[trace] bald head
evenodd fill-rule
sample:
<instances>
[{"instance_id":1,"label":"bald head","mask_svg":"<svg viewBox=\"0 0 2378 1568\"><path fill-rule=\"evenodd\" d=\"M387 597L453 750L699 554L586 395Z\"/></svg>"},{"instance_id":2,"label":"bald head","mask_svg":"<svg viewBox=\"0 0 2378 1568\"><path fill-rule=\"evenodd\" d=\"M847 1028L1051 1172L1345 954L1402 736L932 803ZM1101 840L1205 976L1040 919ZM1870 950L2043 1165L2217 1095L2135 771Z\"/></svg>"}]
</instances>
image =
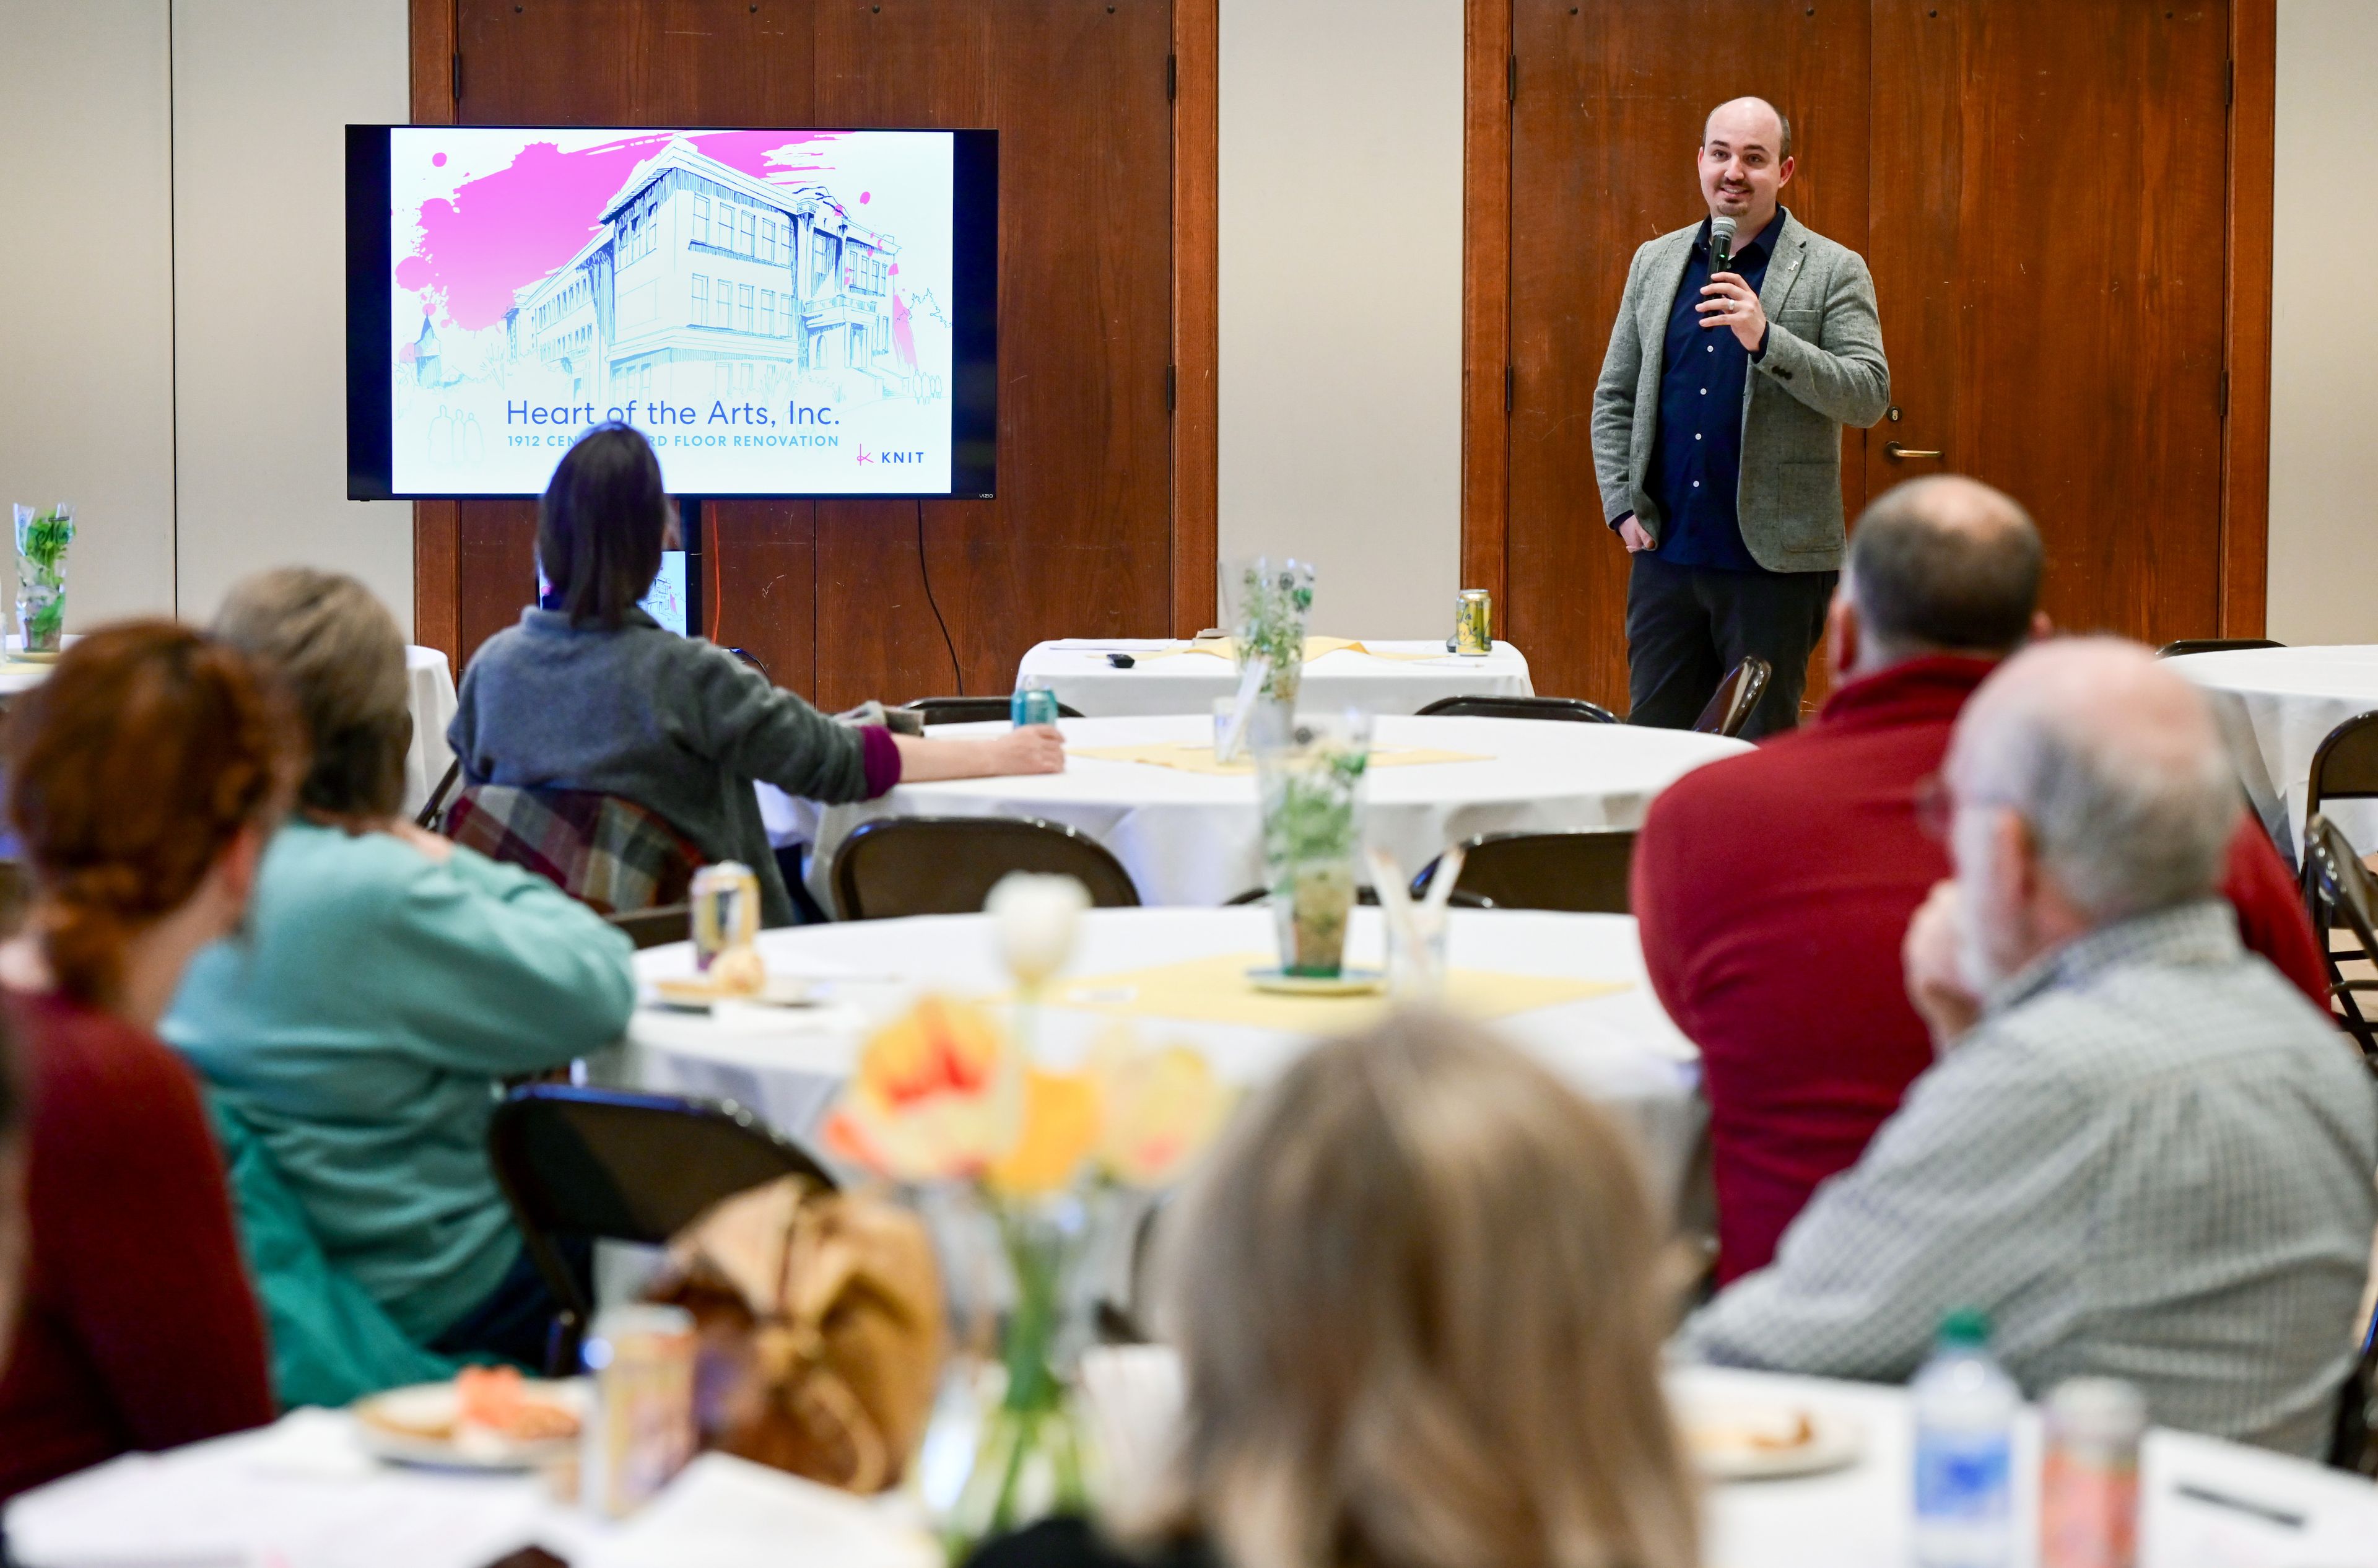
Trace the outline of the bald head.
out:
<instances>
[{"instance_id":1,"label":"bald head","mask_svg":"<svg viewBox=\"0 0 2378 1568\"><path fill-rule=\"evenodd\" d=\"M2036 608L2043 561L2042 543L2029 516L2014 499L1988 485L1957 475L1912 480L1890 490L1865 509L1852 535L1844 584L1878 664L1949 651L1994 657L2009 652L2026 638Z\"/></svg>"},{"instance_id":2,"label":"bald head","mask_svg":"<svg viewBox=\"0 0 2378 1568\"><path fill-rule=\"evenodd\" d=\"M2014 655L1985 682L1959 716L1945 772L1961 805L2005 808L2022 820L2041 867L2076 909L2100 926L2212 893L2220 880L2240 808L2239 788L2209 710L2196 689L2138 645L2108 637L2044 642Z\"/></svg>"},{"instance_id":3,"label":"bald head","mask_svg":"<svg viewBox=\"0 0 2378 1568\"><path fill-rule=\"evenodd\" d=\"M1789 121L1771 102L1750 95L1731 100L1714 108L1705 118L1703 147L1721 141L1742 147L1761 147L1774 162L1792 157L1792 133Z\"/></svg>"}]
</instances>

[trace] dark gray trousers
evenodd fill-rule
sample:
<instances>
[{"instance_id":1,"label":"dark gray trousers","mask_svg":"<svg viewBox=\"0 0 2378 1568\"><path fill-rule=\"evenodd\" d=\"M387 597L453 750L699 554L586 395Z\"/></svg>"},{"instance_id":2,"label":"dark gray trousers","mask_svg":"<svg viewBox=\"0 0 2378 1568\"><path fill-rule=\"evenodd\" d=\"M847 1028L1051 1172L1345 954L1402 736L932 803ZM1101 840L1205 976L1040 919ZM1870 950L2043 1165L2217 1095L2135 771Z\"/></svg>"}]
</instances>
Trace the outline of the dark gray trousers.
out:
<instances>
[{"instance_id":1,"label":"dark gray trousers","mask_svg":"<svg viewBox=\"0 0 2378 1568\"><path fill-rule=\"evenodd\" d=\"M1631 724L1677 729L1690 728L1723 677L1746 654L1754 654L1774 666L1771 684L1742 734L1747 739L1793 728L1797 724L1808 662L1821 638L1838 572L1739 571L1672 565L1648 551L1632 555L1627 615Z\"/></svg>"}]
</instances>

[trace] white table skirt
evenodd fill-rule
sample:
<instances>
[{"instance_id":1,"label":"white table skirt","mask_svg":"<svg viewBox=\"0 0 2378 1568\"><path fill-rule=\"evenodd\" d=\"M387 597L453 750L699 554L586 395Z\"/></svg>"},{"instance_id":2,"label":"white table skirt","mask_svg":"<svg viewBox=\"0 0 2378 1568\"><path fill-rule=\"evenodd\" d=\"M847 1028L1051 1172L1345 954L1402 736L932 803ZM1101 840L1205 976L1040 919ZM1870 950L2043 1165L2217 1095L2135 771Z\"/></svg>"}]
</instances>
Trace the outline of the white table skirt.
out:
<instances>
[{"instance_id":1,"label":"white table skirt","mask_svg":"<svg viewBox=\"0 0 2378 1568\"><path fill-rule=\"evenodd\" d=\"M413 736L406 759L405 791L402 811L408 818L417 815L454 759L446 736L457 709L457 694L446 654L440 650L411 644L406 648L409 709L413 719Z\"/></svg>"},{"instance_id":2,"label":"white table skirt","mask_svg":"<svg viewBox=\"0 0 2378 1568\"><path fill-rule=\"evenodd\" d=\"M2321 743L2345 720L2378 709L2378 645L2244 650L2177 657L2168 665L2204 689L2255 808L2275 838L2300 860L2311 766ZM2336 802L2326 812L2364 856L2378 850L2378 801L2349 800Z\"/></svg>"},{"instance_id":3,"label":"white table skirt","mask_svg":"<svg viewBox=\"0 0 2378 1568\"><path fill-rule=\"evenodd\" d=\"M963 915L793 928L762 933L762 948L773 972L825 977L830 1005L802 1011L739 1006L705 1016L643 1006L631 1018L620 1054L591 1064L596 1076L631 1085L739 1101L792 1137L811 1138L852 1067L866 1031L929 986L961 995L995 995L1010 988L986 916ZM1453 911L1448 959L1454 967L1627 981L1627 990L1496 1020L1491 1026L1531 1050L1638 1135L1654 1187L1672 1203L1683 1189L1705 1123L1696 1050L1668 1019L1646 980L1631 917L1523 912ZM1270 912L1259 908L1092 911L1086 918L1077 952L1064 973L1071 980L1232 952L1262 958L1275 951ZM1194 1043L1227 1081L1252 1085L1275 1073L1311 1042L1294 1035L1260 1027L1148 1017L1132 1020L1142 1039ZM1045 1007L1039 1034L1044 1048L1060 1059L1079 1052L1113 1023L1110 1014ZM1384 962L1384 931L1376 909L1357 908L1350 938L1350 962L1375 966ZM690 949L680 943L637 955L642 980L691 973Z\"/></svg>"},{"instance_id":4,"label":"white table skirt","mask_svg":"<svg viewBox=\"0 0 2378 1568\"><path fill-rule=\"evenodd\" d=\"M1145 654L1186 646L1178 640L1145 639L1071 639L1038 643L1024 655L1017 671L1017 686L1036 676L1064 703L1087 717L1174 714L1211 715L1214 700L1234 696L1238 676L1231 660L1195 652L1150 660ZM1514 645L1497 640L1489 655L1445 654L1442 641L1363 640L1365 648L1384 653L1433 654L1425 660L1381 658L1341 649L1306 664L1299 704L1311 712L1335 712L1351 707L1373 713L1410 714L1444 697L1463 695L1532 696L1527 660ZM1129 669L1113 668L1106 655L1120 651L1139 660Z\"/></svg>"},{"instance_id":5,"label":"white table skirt","mask_svg":"<svg viewBox=\"0 0 2378 1568\"><path fill-rule=\"evenodd\" d=\"M1705 1490L1702 1559L1709 1568L1906 1568L1913 1561L1912 1400L1901 1387L1687 1366L1668 1374L1669 1394L1681 1406L1801 1407L1842 1417L1863 1431L1863 1451L1856 1464L1825 1475L1714 1485ZM2283 1568L2378 1563L2378 1491L2359 1478L2214 1439L2156 1429L2148 1434L2143 1453L2139 1568ZM1151 1457L1165 1452L1181 1399L1178 1363L1167 1349L1144 1347L1091 1352L1083 1370L1095 1427L1126 1483L1147 1474ZM2039 1419L2027 1409L2018 1418L2015 1461L2015 1551L2007 1568L2034 1568L2037 1562ZM2291 1526L2180 1494L2185 1485L2297 1514L2303 1523Z\"/></svg>"},{"instance_id":6,"label":"white table skirt","mask_svg":"<svg viewBox=\"0 0 2378 1568\"><path fill-rule=\"evenodd\" d=\"M445 653L438 650L418 645L406 646L409 712L413 720L413 735L405 763L405 784L402 810L408 818L418 813L453 760L446 734L457 708L456 689ZM48 676L50 665L0 661L0 699L14 695L41 683Z\"/></svg>"},{"instance_id":7,"label":"white table skirt","mask_svg":"<svg viewBox=\"0 0 2378 1568\"><path fill-rule=\"evenodd\" d=\"M1692 767L1747 749L1745 742L1693 733L1568 722L1382 715L1374 725L1375 746L1479 753L1485 760L1372 768L1365 783L1365 841L1387 853L1409 876L1448 846L1475 834L1503 831L1639 826L1655 794ZM1259 823L1253 776L1201 774L1154 765L1069 755L1063 773L903 784L876 801L830 808L797 802L799 838L817 846L809 880L821 904L831 910L831 861L835 848L858 822L888 816L1032 817L1076 828L1111 850L1129 872L1145 904L1214 905L1263 884ZM1212 740L1210 715L1063 720L1069 748ZM938 726L937 737L999 733L1001 724Z\"/></svg>"}]
</instances>

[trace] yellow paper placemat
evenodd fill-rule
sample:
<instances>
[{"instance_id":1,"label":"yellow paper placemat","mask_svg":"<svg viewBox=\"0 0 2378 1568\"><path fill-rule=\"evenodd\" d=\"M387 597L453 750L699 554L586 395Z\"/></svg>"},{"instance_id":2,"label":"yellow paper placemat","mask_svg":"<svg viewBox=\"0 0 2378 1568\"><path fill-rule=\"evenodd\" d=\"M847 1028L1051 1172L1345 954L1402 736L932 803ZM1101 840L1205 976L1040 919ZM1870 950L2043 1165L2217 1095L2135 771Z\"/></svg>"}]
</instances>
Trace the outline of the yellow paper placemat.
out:
<instances>
[{"instance_id":1,"label":"yellow paper placemat","mask_svg":"<svg viewBox=\"0 0 2378 1568\"><path fill-rule=\"evenodd\" d=\"M1303 660L1306 664L1333 652L1351 652L1382 659L1403 662L1423 661L1447 656L1439 652L1389 652L1372 650L1359 640L1336 638L1308 637L1304 640ZM1173 649L1154 651L1137 655L1142 661L1192 654L1203 654L1235 663L1235 645L1233 638L1199 640Z\"/></svg>"},{"instance_id":2,"label":"yellow paper placemat","mask_svg":"<svg viewBox=\"0 0 2378 1568\"><path fill-rule=\"evenodd\" d=\"M1389 1003L1384 994L1338 998L1286 996L1255 990L1247 976L1248 970L1272 963L1271 955L1243 952L1083 978L1059 987L1050 998L1050 1005L1123 1016L1158 1017L1267 1028L1300 1033L1331 1033L1363 1027L1384 1015ZM1451 1010L1475 1019L1489 1020L1628 990L1632 982L1566 978L1455 968L1448 973L1445 1002Z\"/></svg>"},{"instance_id":3,"label":"yellow paper placemat","mask_svg":"<svg viewBox=\"0 0 2378 1568\"><path fill-rule=\"evenodd\" d=\"M1255 771L1252 760L1243 759L1225 764L1216 761L1211 742L1161 743L1095 748L1066 748L1068 755L1165 767L1207 775L1247 775ZM1371 767L1401 766L1492 760L1491 755L1423 748L1392 748L1373 750L1368 758Z\"/></svg>"}]
</instances>

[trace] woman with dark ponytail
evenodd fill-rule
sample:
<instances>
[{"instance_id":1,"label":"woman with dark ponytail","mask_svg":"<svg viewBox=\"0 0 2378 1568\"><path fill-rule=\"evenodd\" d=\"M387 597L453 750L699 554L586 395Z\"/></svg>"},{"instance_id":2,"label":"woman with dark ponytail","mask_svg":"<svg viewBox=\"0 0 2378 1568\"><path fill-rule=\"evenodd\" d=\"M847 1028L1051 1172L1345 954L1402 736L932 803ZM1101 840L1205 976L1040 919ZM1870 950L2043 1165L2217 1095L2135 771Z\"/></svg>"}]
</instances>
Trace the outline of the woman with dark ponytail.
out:
<instances>
[{"instance_id":1,"label":"woman with dark ponytail","mask_svg":"<svg viewBox=\"0 0 2378 1568\"><path fill-rule=\"evenodd\" d=\"M8 1364L0 1380L0 1499L132 1449L157 1450L262 1423L273 1417L260 1317L240 1260L221 1165L191 1074L153 1032L193 953L240 926L263 844L286 808L301 761L291 718L241 654L170 622L122 623L78 640L45 684L18 700L0 733L9 821L23 845L34 890L23 933L0 949L0 970L32 1107L26 1135L30 1267Z\"/></svg>"}]
</instances>

